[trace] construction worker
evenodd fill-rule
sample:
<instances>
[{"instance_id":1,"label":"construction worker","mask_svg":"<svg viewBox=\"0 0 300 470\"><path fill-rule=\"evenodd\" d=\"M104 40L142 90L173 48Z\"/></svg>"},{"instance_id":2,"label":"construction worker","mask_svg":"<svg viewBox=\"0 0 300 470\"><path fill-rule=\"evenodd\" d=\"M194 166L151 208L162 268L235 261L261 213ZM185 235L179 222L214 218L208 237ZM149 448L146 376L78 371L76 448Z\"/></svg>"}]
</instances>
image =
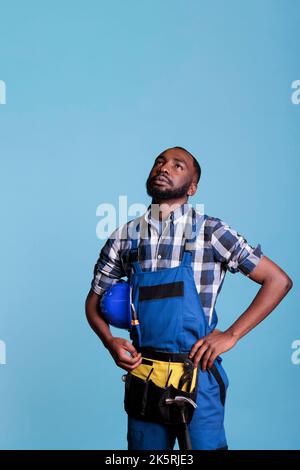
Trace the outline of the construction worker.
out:
<instances>
[{"instance_id":1,"label":"construction worker","mask_svg":"<svg viewBox=\"0 0 300 470\"><path fill-rule=\"evenodd\" d=\"M197 450L215 450L228 448L224 427L224 412L228 381L220 355L234 347L239 340L265 318L278 304L292 287L292 281L282 269L262 253L260 245L252 247L245 238L223 221L199 212L188 204L188 198L196 193L201 171L199 164L193 155L182 147L173 147L164 151L156 158L146 183L147 191L152 200L145 214L116 229L111 235L102 249L95 267L91 288L86 300L86 314L90 325L112 356L117 366L128 372L125 378L125 409L128 415L128 428L127 437L129 450L170 450L174 448L176 438L183 439L179 435L179 414L171 410L183 400L193 403L193 409L185 410L190 447L179 447ZM227 271L233 273L240 272L262 286L249 306L225 332L216 329L217 319L215 304ZM107 291L124 277L129 280L133 313L130 340L112 336L109 325L101 311L100 300Z\"/></svg>"}]
</instances>

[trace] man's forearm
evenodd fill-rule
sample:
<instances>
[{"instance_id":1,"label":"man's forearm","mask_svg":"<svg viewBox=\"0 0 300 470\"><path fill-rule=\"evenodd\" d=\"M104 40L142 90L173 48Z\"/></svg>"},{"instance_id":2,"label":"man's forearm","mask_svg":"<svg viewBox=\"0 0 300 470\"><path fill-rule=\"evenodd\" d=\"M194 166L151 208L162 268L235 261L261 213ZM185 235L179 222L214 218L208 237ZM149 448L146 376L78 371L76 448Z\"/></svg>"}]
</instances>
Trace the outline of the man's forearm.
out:
<instances>
[{"instance_id":1,"label":"man's forearm","mask_svg":"<svg viewBox=\"0 0 300 470\"><path fill-rule=\"evenodd\" d=\"M279 279L266 280L263 284L250 305L247 309L226 331L237 339L239 339L246 334L269 315L285 296L292 286L291 280L279 278Z\"/></svg>"},{"instance_id":2,"label":"man's forearm","mask_svg":"<svg viewBox=\"0 0 300 470\"><path fill-rule=\"evenodd\" d=\"M108 324L101 318L99 310L99 296L90 292L87 298L85 306L87 319L91 327L100 339L107 349L110 343L113 338Z\"/></svg>"}]
</instances>

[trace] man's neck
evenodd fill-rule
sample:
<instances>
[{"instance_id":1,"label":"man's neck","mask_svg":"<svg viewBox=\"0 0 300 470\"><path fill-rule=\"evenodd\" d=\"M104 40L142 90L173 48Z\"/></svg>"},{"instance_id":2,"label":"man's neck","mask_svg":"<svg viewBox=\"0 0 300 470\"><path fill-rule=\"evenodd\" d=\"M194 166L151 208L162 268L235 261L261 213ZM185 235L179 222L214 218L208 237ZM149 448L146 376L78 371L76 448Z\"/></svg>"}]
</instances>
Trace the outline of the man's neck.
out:
<instances>
[{"instance_id":1,"label":"man's neck","mask_svg":"<svg viewBox=\"0 0 300 470\"><path fill-rule=\"evenodd\" d=\"M188 199L186 198L182 198L184 199L178 199L168 200L154 201L153 199L151 204L152 208L151 212L155 218L159 220L163 220L167 219L171 211L174 211L179 207L184 204L188 204Z\"/></svg>"}]
</instances>

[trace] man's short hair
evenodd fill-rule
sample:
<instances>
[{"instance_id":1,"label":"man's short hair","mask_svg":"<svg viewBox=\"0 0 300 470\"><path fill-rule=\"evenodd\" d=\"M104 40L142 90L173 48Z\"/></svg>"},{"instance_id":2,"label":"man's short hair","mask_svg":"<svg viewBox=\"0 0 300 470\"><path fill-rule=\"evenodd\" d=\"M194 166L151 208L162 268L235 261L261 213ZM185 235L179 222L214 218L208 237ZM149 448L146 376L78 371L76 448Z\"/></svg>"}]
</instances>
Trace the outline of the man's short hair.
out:
<instances>
[{"instance_id":1,"label":"man's short hair","mask_svg":"<svg viewBox=\"0 0 300 470\"><path fill-rule=\"evenodd\" d=\"M179 149L183 150L191 156L193 160L193 162L197 177L197 185L199 181L201 176L201 168L197 160L189 151L184 148L179 146L177 146L173 147Z\"/></svg>"}]
</instances>

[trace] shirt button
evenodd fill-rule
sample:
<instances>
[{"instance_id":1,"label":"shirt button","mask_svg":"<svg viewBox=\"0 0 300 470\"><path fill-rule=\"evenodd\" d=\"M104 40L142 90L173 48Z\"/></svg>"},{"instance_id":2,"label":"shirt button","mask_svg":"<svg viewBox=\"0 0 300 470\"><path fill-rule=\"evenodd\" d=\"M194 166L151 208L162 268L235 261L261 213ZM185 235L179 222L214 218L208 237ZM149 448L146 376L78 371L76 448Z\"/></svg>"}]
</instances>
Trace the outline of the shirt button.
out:
<instances>
[{"instance_id":1,"label":"shirt button","mask_svg":"<svg viewBox=\"0 0 300 470\"><path fill-rule=\"evenodd\" d=\"M161 255L160 254L156 257L159 259L161 259Z\"/></svg>"}]
</instances>

